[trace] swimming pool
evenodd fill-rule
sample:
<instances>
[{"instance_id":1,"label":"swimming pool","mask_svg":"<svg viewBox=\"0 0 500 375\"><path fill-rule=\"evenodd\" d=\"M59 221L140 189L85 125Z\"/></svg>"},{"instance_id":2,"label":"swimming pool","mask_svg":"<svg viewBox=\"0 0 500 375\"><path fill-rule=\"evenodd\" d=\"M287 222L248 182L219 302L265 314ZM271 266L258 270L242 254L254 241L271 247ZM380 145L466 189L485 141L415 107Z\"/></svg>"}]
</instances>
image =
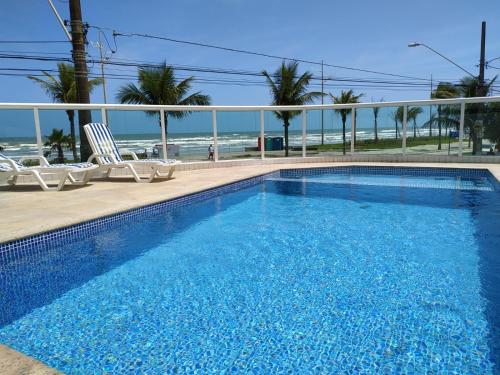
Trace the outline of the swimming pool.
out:
<instances>
[{"instance_id":1,"label":"swimming pool","mask_svg":"<svg viewBox=\"0 0 500 375\"><path fill-rule=\"evenodd\" d=\"M489 172L480 170L347 167L287 170L77 226L0 246L0 341L67 373L137 372L154 373L197 372L295 372L496 373L500 355L500 199L500 188Z\"/></svg>"}]
</instances>

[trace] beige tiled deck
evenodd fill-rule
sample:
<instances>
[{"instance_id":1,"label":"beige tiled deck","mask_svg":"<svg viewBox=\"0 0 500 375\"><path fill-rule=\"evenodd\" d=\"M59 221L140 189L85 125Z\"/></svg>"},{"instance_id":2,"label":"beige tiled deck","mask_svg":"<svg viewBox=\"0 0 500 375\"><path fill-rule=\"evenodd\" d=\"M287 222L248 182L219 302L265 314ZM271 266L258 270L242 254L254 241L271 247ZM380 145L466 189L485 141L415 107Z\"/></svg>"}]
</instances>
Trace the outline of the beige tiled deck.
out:
<instances>
[{"instance_id":1,"label":"beige tiled deck","mask_svg":"<svg viewBox=\"0 0 500 375\"><path fill-rule=\"evenodd\" d=\"M61 373L30 357L16 351L6 346L0 344L0 374L7 375L56 375Z\"/></svg>"},{"instance_id":2,"label":"beige tiled deck","mask_svg":"<svg viewBox=\"0 0 500 375\"><path fill-rule=\"evenodd\" d=\"M176 172L173 179L167 181L163 180L149 184L139 184L130 179L116 179L112 181L92 181L88 186L80 187L67 186L63 191L45 192L35 185L18 186L14 188L0 187L0 243L103 216L161 201L254 176L285 168L306 168L322 166L365 165L455 167L460 168L488 168L500 181L500 164L474 164L468 163L460 164L442 163L374 163L339 162L333 163L276 164L202 169Z\"/></svg>"}]
</instances>

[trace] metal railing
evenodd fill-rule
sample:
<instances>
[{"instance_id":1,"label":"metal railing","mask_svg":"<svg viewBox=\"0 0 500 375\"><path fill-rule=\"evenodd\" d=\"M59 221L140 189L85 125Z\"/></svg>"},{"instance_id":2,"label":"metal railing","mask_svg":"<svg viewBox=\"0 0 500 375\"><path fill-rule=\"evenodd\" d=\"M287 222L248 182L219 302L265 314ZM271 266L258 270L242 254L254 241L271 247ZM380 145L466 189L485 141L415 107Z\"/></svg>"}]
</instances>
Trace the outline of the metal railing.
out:
<instances>
[{"instance_id":1,"label":"metal railing","mask_svg":"<svg viewBox=\"0 0 500 375\"><path fill-rule=\"evenodd\" d=\"M356 133L355 110L364 108L403 107L402 136L402 155L406 154L407 137L408 107L447 105L460 105L458 151L458 156L463 156L463 149L465 114L466 104L500 102L500 96L444 99L407 101L375 102L348 104L334 104L287 106L222 106L218 105L206 106L174 106L152 105L110 104L72 104L50 103L0 103L0 110L32 110L33 112L38 153L42 156L43 144L40 123L39 110L101 110L101 120L107 123L107 110L146 111L158 111L160 118L161 135L163 155L167 156L167 139L165 129L164 112L185 111L189 112L198 111L212 111L212 121L214 152L214 160L219 161L219 151L217 139L217 111L260 111L260 134L261 142L260 155L261 159L265 159L265 149L264 144L265 130L264 111L302 111L301 125L302 129L302 158L307 157L307 119L306 110L333 110L346 109L351 111L351 135ZM355 154L355 141L350 141L350 152Z\"/></svg>"}]
</instances>

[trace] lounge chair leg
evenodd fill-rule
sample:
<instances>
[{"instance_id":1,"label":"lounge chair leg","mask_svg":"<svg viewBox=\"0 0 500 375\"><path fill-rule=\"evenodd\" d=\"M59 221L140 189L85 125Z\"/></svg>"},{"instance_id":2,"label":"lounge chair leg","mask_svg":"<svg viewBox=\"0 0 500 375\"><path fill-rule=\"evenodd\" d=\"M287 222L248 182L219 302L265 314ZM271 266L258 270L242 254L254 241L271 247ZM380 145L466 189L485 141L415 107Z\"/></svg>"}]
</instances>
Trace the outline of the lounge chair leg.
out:
<instances>
[{"instance_id":1,"label":"lounge chair leg","mask_svg":"<svg viewBox=\"0 0 500 375\"><path fill-rule=\"evenodd\" d=\"M131 164L127 163L126 166L132 174L136 182L140 183L149 182L149 181L141 179L140 177L135 170Z\"/></svg>"},{"instance_id":2,"label":"lounge chair leg","mask_svg":"<svg viewBox=\"0 0 500 375\"><path fill-rule=\"evenodd\" d=\"M162 178L165 178L170 179L172 176L175 169L175 166L171 166L173 167L170 167L168 172L167 174L161 173L158 171L157 175Z\"/></svg>"},{"instance_id":3,"label":"lounge chair leg","mask_svg":"<svg viewBox=\"0 0 500 375\"><path fill-rule=\"evenodd\" d=\"M59 191L63 189L65 184L66 179L68 178L69 172L63 172L59 183L57 187L58 192Z\"/></svg>"},{"instance_id":4,"label":"lounge chair leg","mask_svg":"<svg viewBox=\"0 0 500 375\"><path fill-rule=\"evenodd\" d=\"M17 176L15 175L7 179L7 181L6 181L8 185L13 186L16 184L17 180Z\"/></svg>"},{"instance_id":5,"label":"lounge chair leg","mask_svg":"<svg viewBox=\"0 0 500 375\"><path fill-rule=\"evenodd\" d=\"M169 171L167 178L169 178L169 180L172 176L174 172L175 168L175 166L172 166Z\"/></svg>"},{"instance_id":6,"label":"lounge chair leg","mask_svg":"<svg viewBox=\"0 0 500 375\"><path fill-rule=\"evenodd\" d=\"M55 188L50 188L45 182L42 178L38 171L33 171L32 173L35 178L39 184L41 188L45 191L48 191L59 190L61 189Z\"/></svg>"},{"instance_id":7,"label":"lounge chair leg","mask_svg":"<svg viewBox=\"0 0 500 375\"><path fill-rule=\"evenodd\" d=\"M86 185L90 179L92 172L90 171L85 171L81 180L77 180L77 179L73 177L71 173L68 174L68 178L71 183L75 185Z\"/></svg>"},{"instance_id":8,"label":"lounge chair leg","mask_svg":"<svg viewBox=\"0 0 500 375\"><path fill-rule=\"evenodd\" d=\"M147 182L152 182L157 175L159 175L159 168L158 166L154 166L150 168L152 168L152 171L149 178L148 178Z\"/></svg>"}]
</instances>

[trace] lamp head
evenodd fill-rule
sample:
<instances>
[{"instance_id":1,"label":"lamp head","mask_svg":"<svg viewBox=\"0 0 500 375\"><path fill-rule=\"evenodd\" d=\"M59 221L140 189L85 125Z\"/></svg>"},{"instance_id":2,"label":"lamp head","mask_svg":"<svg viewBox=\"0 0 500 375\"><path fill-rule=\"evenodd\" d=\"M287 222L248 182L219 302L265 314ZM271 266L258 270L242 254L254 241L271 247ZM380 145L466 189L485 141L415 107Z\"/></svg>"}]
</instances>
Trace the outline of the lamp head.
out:
<instances>
[{"instance_id":1,"label":"lamp head","mask_svg":"<svg viewBox=\"0 0 500 375\"><path fill-rule=\"evenodd\" d=\"M408 47L413 48L413 47L417 47L421 45L420 43L415 42L413 43L408 44Z\"/></svg>"}]
</instances>

